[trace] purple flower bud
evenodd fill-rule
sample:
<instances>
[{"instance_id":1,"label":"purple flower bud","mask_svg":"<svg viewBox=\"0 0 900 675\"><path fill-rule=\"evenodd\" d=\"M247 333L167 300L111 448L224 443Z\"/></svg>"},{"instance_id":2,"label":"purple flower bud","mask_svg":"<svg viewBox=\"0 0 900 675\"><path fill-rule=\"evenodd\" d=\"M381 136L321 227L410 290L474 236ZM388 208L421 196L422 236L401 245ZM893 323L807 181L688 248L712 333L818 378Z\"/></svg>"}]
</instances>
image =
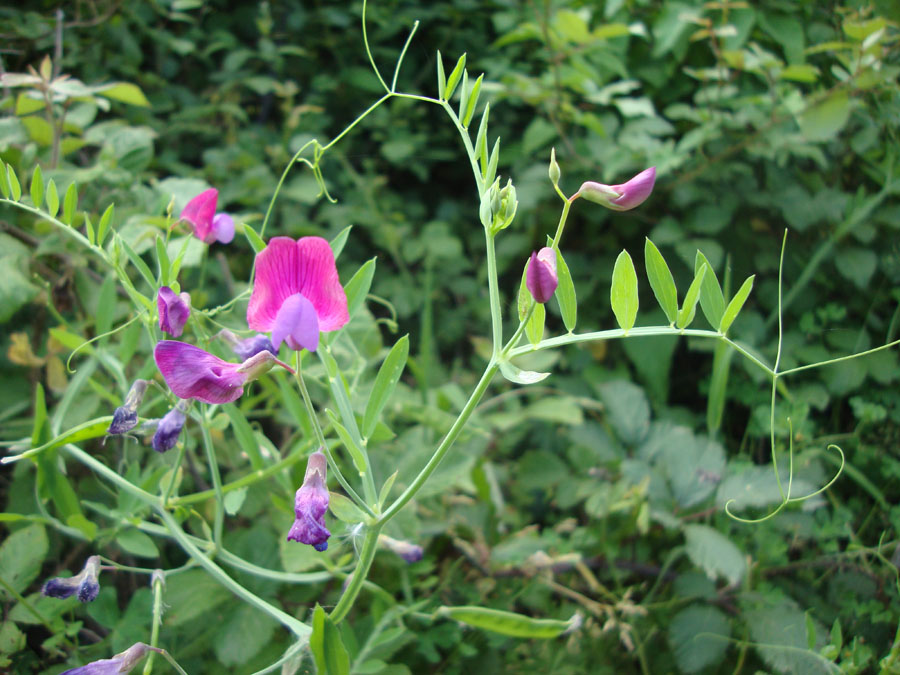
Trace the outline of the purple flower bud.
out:
<instances>
[{"instance_id":1,"label":"purple flower bud","mask_svg":"<svg viewBox=\"0 0 900 675\"><path fill-rule=\"evenodd\" d=\"M235 232L235 226L232 216L224 212L216 213L213 219L211 233L215 240L227 245L233 240Z\"/></svg>"},{"instance_id":2,"label":"purple flower bud","mask_svg":"<svg viewBox=\"0 0 900 675\"><path fill-rule=\"evenodd\" d=\"M137 409L140 404L149 383L146 380L138 379L132 385L126 397L124 404L115 410L113 414L113 419L107 431L108 434L115 435L126 433L135 427L138 421Z\"/></svg>"},{"instance_id":3,"label":"purple flower bud","mask_svg":"<svg viewBox=\"0 0 900 675\"><path fill-rule=\"evenodd\" d=\"M418 562L423 558L424 552L422 547L403 540L398 540L382 534L378 537L379 544L402 558L408 563Z\"/></svg>"},{"instance_id":4,"label":"purple flower bud","mask_svg":"<svg viewBox=\"0 0 900 675\"><path fill-rule=\"evenodd\" d=\"M311 545L318 551L325 551L328 545L327 541L331 534L325 525L324 516L329 504L329 495L326 485L327 462L324 454L318 451L310 455L303 484L296 492L295 501L295 521L288 534L287 539Z\"/></svg>"},{"instance_id":5,"label":"purple flower bud","mask_svg":"<svg viewBox=\"0 0 900 675\"><path fill-rule=\"evenodd\" d=\"M75 594L80 602L84 603L94 601L99 593L99 584L98 580L101 562L99 556L91 556L86 561L83 569L78 575L67 578L58 577L49 579L42 588L42 594L48 597L59 598L68 598Z\"/></svg>"},{"instance_id":6,"label":"purple flower bud","mask_svg":"<svg viewBox=\"0 0 900 675\"><path fill-rule=\"evenodd\" d=\"M571 197L570 201L580 197L599 204L616 211L625 211L635 208L646 200L652 191L655 183L656 171L654 166L641 172L625 183L612 186L594 182L584 182L576 194Z\"/></svg>"},{"instance_id":7,"label":"purple flower bud","mask_svg":"<svg viewBox=\"0 0 900 675\"><path fill-rule=\"evenodd\" d=\"M134 667L145 655L149 651L163 653L161 649L141 643L136 643L132 647L110 659L105 659L92 662L86 665L64 671L61 675L124 675L130 672Z\"/></svg>"},{"instance_id":8,"label":"purple flower bud","mask_svg":"<svg viewBox=\"0 0 900 675\"><path fill-rule=\"evenodd\" d=\"M228 343L234 353L240 358L244 360L248 359L263 351L267 351L277 356L277 354L269 338L265 335L260 333L254 336L242 340L233 333L227 329L222 329L218 335Z\"/></svg>"},{"instance_id":9,"label":"purple flower bud","mask_svg":"<svg viewBox=\"0 0 900 675\"><path fill-rule=\"evenodd\" d=\"M555 250L549 247L544 247L538 252L533 252L529 262L526 274L526 287L538 303L545 303L551 298L557 287L558 283L556 254Z\"/></svg>"},{"instance_id":10,"label":"purple flower bud","mask_svg":"<svg viewBox=\"0 0 900 675\"><path fill-rule=\"evenodd\" d=\"M160 420L152 440L152 446L155 451L162 453L174 447L181 432L186 419L184 412L186 405L183 401L178 401L180 402Z\"/></svg>"},{"instance_id":11,"label":"purple flower bud","mask_svg":"<svg viewBox=\"0 0 900 675\"><path fill-rule=\"evenodd\" d=\"M159 326L161 330L175 337L180 337L191 312L190 303L190 297L188 293L175 294L171 288L164 286L159 289L157 300L157 304L159 316Z\"/></svg>"}]
</instances>

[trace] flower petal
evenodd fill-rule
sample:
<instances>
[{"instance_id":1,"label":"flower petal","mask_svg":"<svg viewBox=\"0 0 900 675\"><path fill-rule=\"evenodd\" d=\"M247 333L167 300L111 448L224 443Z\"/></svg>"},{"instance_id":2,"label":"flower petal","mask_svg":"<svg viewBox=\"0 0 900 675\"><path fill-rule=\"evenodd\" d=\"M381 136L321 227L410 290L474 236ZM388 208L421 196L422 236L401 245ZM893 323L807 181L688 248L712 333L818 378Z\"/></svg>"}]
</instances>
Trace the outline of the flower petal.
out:
<instances>
[{"instance_id":1,"label":"flower petal","mask_svg":"<svg viewBox=\"0 0 900 675\"><path fill-rule=\"evenodd\" d=\"M556 253L551 247L545 247L539 252L533 252L529 262L526 274L526 287L538 303L545 303L551 298L557 287L558 283L556 264Z\"/></svg>"},{"instance_id":2,"label":"flower petal","mask_svg":"<svg viewBox=\"0 0 900 675\"><path fill-rule=\"evenodd\" d=\"M240 365L227 362L195 346L182 342L165 340L159 342L154 351L154 358L168 386L180 398L192 398L209 403L218 404L234 401L243 394L243 386L247 378L246 373L239 372Z\"/></svg>"},{"instance_id":3,"label":"flower petal","mask_svg":"<svg viewBox=\"0 0 900 675\"><path fill-rule=\"evenodd\" d=\"M650 167L635 176L624 184L610 186L615 190L622 193L621 197L610 201L610 207L619 210L629 210L639 205L645 201L652 192L655 182L656 172L655 167Z\"/></svg>"},{"instance_id":4,"label":"flower petal","mask_svg":"<svg viewBox=\"0 0 900 675\"><path fill-rule=\"evenodd\" d=\"M235 226L232 216L224 212L216 213L212 221L212 234L217 241L223 244L228 244L233 240L235 232Z\"/></svg>"},{"instance_id":5,"label":"flower petal","mask_svg":"<svg viewBox=\"0 0 900 675\"><path fill-rule=\"evenodd\" d=\"M218 190L211 188L201 193L189 201L180 214L180 219L191 223L195 236L206 243L211 243L216 239L211 234L213 219L216 209Z\"/></svg>"},{"instance_id":6,"label":"flower petal","mask_svg":"<svg viewBox=\"0 0 900 675\"><path fill-rule=\"evenodd\" d=\"M190 297L188 293L175 294L171 288L164 286L159 289L157 303L159 318L159 326L161 330L175 337L180 337L191 312L190 303Z\"/></svg>"},{"instance_id":7,"label":"flower petal","mask_svg":"<svg viewBox=\"0 0 900 675\"><path fill-rule=\"evenodd\" d=\"M301 294L295 294L286 299L277 313L275 322L272 328L272 342L277 354L282 341L286 341L289 347L296 351L305 348L312 352L317 350L319 339L319 323L315 309L310 301Z\"/></svg>"}]
</instances>

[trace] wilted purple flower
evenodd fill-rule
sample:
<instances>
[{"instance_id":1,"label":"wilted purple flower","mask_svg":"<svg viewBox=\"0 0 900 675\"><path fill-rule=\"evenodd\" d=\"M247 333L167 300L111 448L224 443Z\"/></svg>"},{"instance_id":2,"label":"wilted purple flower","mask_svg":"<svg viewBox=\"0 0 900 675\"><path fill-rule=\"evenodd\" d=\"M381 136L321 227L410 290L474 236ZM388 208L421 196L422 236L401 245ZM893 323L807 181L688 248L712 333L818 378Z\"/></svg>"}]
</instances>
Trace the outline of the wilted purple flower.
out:
<instances>
[{"instance_id":1,"label":"wilted purple flower","mask_svg":"<svg viewBox=\"0 0 900 675\"><path fill-rule=\"evenodd\" d=\"M160 649L140 642L110 659L105 659L92 662L86 665L64 671L61 675L124 675L130 672L134 667L145 655L149 651L163 653Z\"/></svg>"},{"instance_id":2,"label":"wilted purple flower","mask_svg":"<svg viewBox=\"0 0 900 675\"><path fill-rule=\"evenodd\" d=\"M209 403L218 404L231 402L242 396L244 384L258 377L277 364L294 373L293 369L277 359L268 351L261 352L240 364L229 363L198 347L183 342L164 340L158 343L154 351L154 357L158 367L170 389L180 398L187 399L192 398Z\"/></svg>"},{"instance_id":3,"label":"wilted purple flower","mask_svg":"<svg viewBox=\"0 0 900 675\"><path fill-rule=\"evenodd\" d=\"M67 578L58 577L49 579L42 588L42 594L47 597L60 598L68 598L75 594L80 602L85 603L95 600L99 592L99 586L98 577L100 572L101 562L99 556L91 556L86 561L83 569L78 575Z\"/></svg>"},{"instance_id":4,"label":"wilted purple flower","mask_svg":"<svg viewBox=\"0 0 900 675\"><path fill-rule=\"evenodd\" d=\"M328 545L327 541L331 534L324 522L324 516L329 504L329 495L326 485L327 462L324 454L318 450L309 457L303 485L297 490L295 497L295 521L290 530L287 539L311 545L318 551L325 551Z\"/></svg>"},{"instance_id":5,"label":"wilted purple flower","mask_svg":"<svg viewBox=\"0 0 900 675\"><path fill-rule=\"evenodd\" d=\"M191 312L190 297L185 291L177 295L170 287L164 286L158 290L157 303L160 329L174 337L180 337Z\"/></svg>"},{"instance_id":6,"label":"wilted purple flower","mask_svg":"<svg viewBox=\"0 0 900 675\"><path fill-rule=\"evenodd\" d=\"M526 287L538 303L546 303L552 296L556 289L558 284L556 251L549 247L544 247L538 252L533 252L529 262L526 274Z\"/></svg>"},{"instance_id":7,"label":"wilted purple flower","mask_svg":"<svg viewBox=\"0 0 900 675\"><path fill-rule=\"evenodd\" d=\"M386 535L381 534L378 538L379 544L402 558L409 563L419 562L423 557L424 552L422 547L411 543L411 542L395 539Z\"/></svg>"},{"instance_id":8,"label":"wilted purple flower","mask_svg":"<svg viewBox=\"0 0 900 675\"><path fill-rule=\"evenodd\" d=\"M635 176L625 183L612 186L594 182L584 182L578 192L570 198L570 202L579 197L581 197L616 211L624 211L632 209L644 202L652 191L655 183L656 172L655 167L650 167Z\"/></svg>"},{"instance_id":9,"label":"wilted purple flower","mask_svg":"<svg viewBox=\"0 0 900 675\"><path fill-rule=\"evenodd\" d=\"M149 383L146 380L138 379L132 385L126 397L124 404L116 409L113 414L113 419L107 431L108 434L113 435L123 434L132 429L137 425L138 420L137 409L140 404Z\"/></svg>"},{"instance_id":10,"label":"wilted purple flower","mask_svg":"<svg viewBox=\"0 0 900 675\"><path fill-rule=\"evenodd\" d=\"M186 405L184 401L179 401L177 405L171 410L160 420L155 433L152 439L152 446L155 451L162 453L174 447L180 434L186 419L184 412Z\"/></svg>"},{"instance_id":11,"label":"wilted purple flower","mask_svg":"<svg viewBox=\"0 0 900 675\"><path fill-rule=\"evenodd\" d=\"M226 213L216 213L218 190L211 187L190 200L180 214L180 219L189 222L192 226L194 235L205 243L210 244L216 241L226 244L232 242L234 235L234 223L232 217Z\"/></svg>"},{"instance_id":12,"label":"wilted purple flower","mask_svg":"<svg viewBox=\"0 0 900 675\"><path fill-rule=\"evenodd\" d=\"M233 333L227 329L222 329L218 335L228 343L234 353L240 358L245 360L263 351L267 351L277 356L277 354L269 338L265 335L260 333L249 338L241 339Z\"/></svg>"}]
</instances>

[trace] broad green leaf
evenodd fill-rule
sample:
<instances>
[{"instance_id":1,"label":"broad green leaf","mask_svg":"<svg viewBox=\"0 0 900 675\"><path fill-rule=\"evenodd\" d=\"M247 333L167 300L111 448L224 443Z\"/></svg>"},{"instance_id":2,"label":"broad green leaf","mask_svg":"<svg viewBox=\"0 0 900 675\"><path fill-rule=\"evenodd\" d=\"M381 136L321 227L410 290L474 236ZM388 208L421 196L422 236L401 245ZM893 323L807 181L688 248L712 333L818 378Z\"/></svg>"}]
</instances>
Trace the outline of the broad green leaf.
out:
<instances>
[{"instance_id":1,"label":"broad green leaf","mask_svg":"<svg viewBox=\"0 0 900 675\"><path fill-rule=\"evenodd\" d=\"M639 304L638 295L638 282L634 266L631 257L624 249L618 256L613 270L610 297L612 308L620 327L627 333L635 324Z\"/></svg>"},{"instance_id":2,"label":"broad green leaf","mask_svg":"<svg viewBox=\"0 0 900 675\"><path fill-rule=\"evenodd\" d=\"M725 308L724 296L714 270L704 255L698 249L695 260L695 276L704 263L707 267L700 289L700 302L701 308L711 327L715 328L720 325Z\"/></svg>"},{"instance_id":3,"label":"broad green leaf","mask_svg":"<svg viewBox=\"0 0 900 675\"><path fill-rule=\"evenodd\" d=\"M442 61L442 57L440 52L438 49L436 58L437 66L437 73L438 99L443 100L447 84Z\"/></svg>"},{"instance_id":4,"label":"broad green leaf","mask_svg":"<svg viewBox=\"0 0 900 675\"><path fill-rule=\"evenodd\" d=\"M102 215L97 228L97 239L96 241L97 245L102 246L103 242L111 224L114 212L114 204L110 203Z\"/></svg>"},{"instance_id":5,"label":"broad green leaf","mask_svg":"<svg viewBox=\"0 0 900 675\"><path fill-rule=\"evenodd\" d=\"M16 593L23 593L27 588L37 577L48 551L49 545L44 525L38 524L32 524L8 535L0 547L0 576ZM0 586L0 598L7 602L13 599L4 588Z\"/></svg>"},{"instance_id":6,"label":"broad green leaf","mask_svg":"<svg viewBox=\"0 0 900 675\"><path fill-rule=\"evenodd\" d=\"M839 90L832 93L825 99L801 113L798 120L801 132L808 141L821 142L830 140L836 136L847 123L853 104L848 92L844 90Z\"/></svg>"},{"instance_id":7,"label":"broad green leaf","mask_svg":"<svg viewBox=\"0 0 900 675\"><path fill-rule=\"evenodd\" d=\"M525 329L526 334L532 345L536 346L543 338L545 319L545 309L543 304L535 303L534 309L526 324Z\"/></svg>"},{"instance_id":8,"label":"broad green leaf","mask_svg":"<svg viewBox=\"0 0 900 675\"><path fill-rule=\"evenodd\" d=\"M543 380L551 374L547 372L524 371L508 361L500 361L499 368L502 375L508 380L514 383L526 385L535 383Z\"/></svg>"},{"instance_id":9,"label":"broad green leaf","mask_svg":"<svg viewBox=\"0 0 900 675\"><path fill-rule=\"evenodd\" d=\"M342 494L331 492L329 498L329 509L335 517L344 522L353 524L362 522L366 520L366 516L354 502Z\"/></svg>"},{"instance_id":10,"label":"broad green leaf","mask_svg":"<svg viewBox=\"0 0 900 675\"><path fill-rule=\"evenodd\" d=\"M808 650L808 633L806 616L803 611L786 602L778 606L755 609L742 613L756 650L771 671L782 673L836 673L840 673L841 669L818 653L818 648L824 645L824 640L820 635L816 641L816 649Z\"/></svg>"},{"instance_id":11,"label":"broad green leaf","mask_svg":"<svg viewBox=\"0 0 900 675\"><path fill-rule=\"evenodd\" d=\"M568 332L573 332L576 326L577 320L577 300L574 286L569 268L561 252L557 249L557 264L558 286L555 294L564 324Z\"/></svg>"},{"instance_id":12,"label":"broad green leaf","mask_svg":"<svg viewBox=\"0 0 900 675\"><path fill-rule=\"evenodd\" d=\"M695 272L695 276L685 296L681 309L679 310L676 322L676 327L680 329L687 328L693 320L696 312L696 306L699 299L703 282L709 266L704 263L699 270Z\"/></svg>"},{"instance_id":13,"label":"broad green leaf","mask_svg":"<svg viewBox=\"0 0 900 675\"><path fill-rule=\"evenodd\" d=\"M464 72L466 61L466 53L463 53L448 78L445 90L444 100L449 101L453 94L457 85L462 77Z\"/></svg>"},{"instance_id":14,"label":"broad green leaf","mask_svg":"<svg viewBox=\"0 0 900 675\"><path fill-rule=\"evenodd\" d=\"M361 432L364 438L370 437L373 431L383 408L392 394L406 365L409 351L409 342L408 335L404 335L393 347L383 363L377 375L364 413Z\"/></svg>"},{"instance_id":15,"label":"broad green leaf","mask_svg":"<svg viewBox=\"0 0 900 675\"><path fill-rule=\"evenodd\" d=\"M360 475L364 475L366 471L366 460L362 449L360 448L346 428L341 422L340 417L329 409L326 412L330 419L342 442L350 454L356 468Z\"/></svg>"},{"instance_id":16,"label":"broad green leaf","mask_svg":"<svg viewBox=\"0 0 900 675\"><path fill-rule=\"evenodd\" d=\"M62 221L67 225L71 225L72 223L77 206L78 196L76 184L74 182L69 185L66 191L63 202L63 212Z\"/></svg>"},{"instance_id":17,"label":"broad green leaf","mask_svg":"<svg viewBox=\"0 0 900 675\"><path fill-rule=\"evenodd\" d=\"M318 673L330 675L350 675L350 658L341 638L340 631L334 623L325 613L321 606L317 604L314 611L309 645L312 652Z\"/></svg>"},{"instance_id":18,"label":"broad green leaf","mask_svg":"<svg viewBox=\"0 0 900 675\"><path fill-rule=\"evenodd\" d=\"M176 628L180 626L188 625L203 614L214 609L221 604L230 600L232 596L222 592L222 588L216 580L204 571L199 569L193 569L166 578L166 602L168 606L165 619L167 627Z\"/></svg>"},{"instance_id":19,"label":"broad green leaf","mask_svg":"<svg viewBox=\"0 0 900 675\"><path fill-rule=\"evenodd\" d=\"M144 261L123 238L117 235L116 240L120 243L126 254L131 261L138 270L151 289L156 290L156 282L148 266Z\"/></svg>"},{"instance_id":20,"label":"broad green leaf","mask_svg":"<svg viewBox=\"0 0 900 675\"><path fill-rule=\"evenodd\" d=\"M248 241L256 254L260 253L261 251L265 249L266 244L255 230L245 223L243 227L243 232Z\"/></svg>"},{"instance_id":21,"label":"broad green leaf","mask_svg":"<svg viewBox=\"0 0 900 675\"><path fill-rule=\"evenodd\" d=\"M223 503L225 511L229 516L235 516L240 510L245 501L248 491L248 487L244 486L230 491L225 494L223 499Z\"/></svg>"},{"instance_id":22,"label":"broad green leaf","mask_svg":"<svg viewBox=\"0 0 900 675\"><path fill-rule=\"evenodd\" d=\"M744 305L752 289L755 276L754 274L747 278L738 291L728 304L724 311L722 319L718 329L722 334L726 333Z\"/></svg>"},{"instance_id":23,"label":"broad green leaf","mask_svg":"<svg viewBox=\"0 0 900 675\"><path fill-rule=\"evenodd\" d=\"M474 627L509 636L522 638L551 639L569 631L575 631L581 624L581 617L577 614L567 621L551 619L537 619L511 612L489 608L474 606L461 606L453 607L443 606L438 608L435 614L461 622Z\"/></svg>"},{"instance_id":24,"label":"broad green leaf","mask_svg":"<svg viewBox=\"0 0 900 675\"><path fill-rule=\"evenodd\" d=\"M40 209L43 204L44 190L45 188L40 165L36 165L32 177L30 185L30 198L35 208Z\"/></svg>"},{"instance_id":25,"label":"broad green leaf","mask_svg":"<svg viewBox=\"0 0 900 675\"><path fill-rule=\"evenodd\" d=\"M119 547L125 552L138 557L147 558L159 558L159 551L151 537L135 528L128 528L118 534L115 540Z\"/></svg>"},{"instance_id":26,"label":"broad green leaf","mask_svg":"<svg viewBox=\"0 0 900 675\"><path fill-rule=\"evenodd\" d=\"M132 105L144 107L149 107L150 103L138 86L131 83L122 82L118 82L105 86L96 92L101 96L126 103Z\"/></svg>"},{"instance_id":27,"label":"broad green leaf","mask_svg":"<svg viewBox=\"0 0 900 675\"><path fill-rule=\"evenodd\" d=\"M482 73L477 79L473 86L471 91L467 99L466 106L462 120L463 127L468 127L474 114L478 99L484 75Z\"/></svg>"},{"instance_id":28,"label":"broad green leaf","mask_svg":"<svg viewBox=\"0 0 900 675\"><path fill-rule=\"evenodd\" d=\"M353 227L352 225L348 225L338 233L330 243L330 244L335 260L338 259L347 241L349 235Z\"/></svg>"},{"instance_id":29,"label":"broad green leaf","mask_svg":"<svg viewBox=\"0 0 900 675\"><path fill-rule=\"evenodd\" d=\"M18 202L21 198L21 187L17 176L11 165L6 166L7 179L9 184L11 197L13 201Z\"/></svg>"},{"instance_id":30,"label":"broad green leaf","mask_svg":"<svg viewBox=\"0 0 900 675\"><path fill-rule=\"evenodd\" d=\"M645 238L645 263L649 282L655 296L672 326L677 319L678 313L677 292L673 276L664 258L650 238Z\"/></svg>"},{"instance_id":31,"label":"broad green leaf","mask_svg":"<svg viewBox=\"0 0 900 675\"><path fill-rule=\"evenodd\" d=\"M376 258L372 258L361 266L360 268L347 283L344 287L348 303L348 312L351 319L363 304L370 288L374 276L376 263Z\"/></svg>"},{"instance_id":32,"label":"broad green leaf","mask_svg":"<svg viewBox=\"0 0 900 675\"><path fill-rule=\"evenodd\" d=\"M46 198L47 210L51 217L55 217L59 208L59 198L57 186L52 178L48 181Z\"/></svg>"},{"instance_id":33,"label":"broad green leaf","mask_svg":"<svg viewBox=\"0 0 900 675\"><path fill-rule=\"evenodd\" d=\"M732 541L716 530L709 526L692 524L684 527L686 543L684 548L692 562L703 570L712 579L719 577L725 578L731 586L738 586L744 578L746 571L746 561L744 556Z\"/></svg>"},{"instance_id":34,"label":"broad green leaf","mask_svg":"<svg viewBox=\"0 0 900 675\"><path fill-rule=\"evenodd\" d=\"M672 619L669 627L668 638L670 647L674 653L679 670L684 673L695 673L720 662L730 643L731 629L729 620L723 612L717 608L703 605L693 605L682 610Z\"/></svg>"},{"instance_id":35,"label":"broad green leaf","mask_svg":"<svg viewBox=\"0 0 900 675\"><path fill-rule=\"evenodd\" d=\"M594 385L604 404L606 416L615 431L618 438L626 444L635 445L646 437L650 426L650 407L645 391L640 387L630 382L622 380L613 380Z\"/></svg>"},{"instance_id":36,"label":"broad green leaf","mask_svg":"<svg viewBox=\"0 0 900 675\"><path fill-rule=\"evenodd\" d=\"M218 672L250 672L246 668L242 671L236 667L246 663L258 655L260 651L272 644L279 627L277 622L251 605L245 604L226 614L222 618L223 625L213 634L212 640L216 659L225 667Z\"/></svg>"}]
</instances>

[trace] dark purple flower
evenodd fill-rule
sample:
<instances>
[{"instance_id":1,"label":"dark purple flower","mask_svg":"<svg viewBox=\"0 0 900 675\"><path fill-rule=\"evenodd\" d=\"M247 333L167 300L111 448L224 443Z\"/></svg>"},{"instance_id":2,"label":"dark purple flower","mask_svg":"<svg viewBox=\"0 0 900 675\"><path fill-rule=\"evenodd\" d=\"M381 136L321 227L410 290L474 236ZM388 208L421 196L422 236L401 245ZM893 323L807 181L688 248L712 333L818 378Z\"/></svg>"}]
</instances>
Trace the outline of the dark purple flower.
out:
<instances>
[{"instance_id":1,"label":"dark purple flower","mask_svg":"<svg viewBox=\"0 0 900 675\"><path fill-rule=\"evenodd\" d=\"M327 541L331 534L324 522L324 516L329 504L329 495L326 485L327 462L324 453L317 451L309 456L304 482L295 494L295 521L290 530L287 539L311 545L318 551L325 551L328 545Z\"/></svg>"},{"instance_id":2,"label":"dark purple flower","mask_svg":"<svg viewBox=\"0 0 900 675\"><path fill-rule=\"evenodd\" d=\"M161 654L163 650L141 643L136 643L132 647L110 659L98 660L85 665L64 671L61 675L124 675L130 672L134 667L145 655L149 651L154 651Z\"/></svg>"},{"instance_id":3,"label":"dark purple flower","mask_svg":"<svg viewBox=\"0 0 900 675\"><path fill-rule=\"evenodd\" d=\"M68 598L75 594L80 602L85 603L95 600L99 592L99 586L98 577L100 572L101 562L99 556L91 556L86 561L83 569L78 575L67 578L58 577L49 579L42 588L42 594L48 597L59 598Z\"/></svg>"},{"instance_id":4,"label":"dark purple flower","mask_svg":"<svg viewBox=\"0 0 900 675\"><path fill-rule=\"evenodd\" d=\"M180 337L191 312L189 293L183 292L177 295L170 287L164 286L159 289L157 303L159 318L159 326L161 330L175 337Z\"/></svg>"},{"instance_id":5,"label":"dark purple flower","mask_svg":"<svg viewBox=\"0 0 900 675\"><path fill-rule=\"evenodd\" d=\"M126 433L135 427L138 421L137 409L140 404L149 383L145 380L138 379L132 385L126 397L124 404L116 409L113 414L113 419L107 431L108 434L115 435Z\"/></svg>"},{"instance_id":6,"label":"dark purple flower","mask_svg":"<svg viewBox=\"0 0 900 675\"><path fill-rule=\"evenodd\" d=\"M152 440L152 446L155 451L162 453L173 448L176 444L186 419L184 412L185 405L183 401L178 401L180 402L160 420Z\"/></svg>"},{"instance_id":7,"label":"dark purple flower","mask_svg":"<svg viewBox=\"0 0 900 675\"><path fill-rule=\"evenodd\" d=\"M255 379L275 365L279 365L292 372L291 368L277 359L269 352L263 351L240 364L226 362L198 347L182 342L165 340L159 342L154 351L154 357L158 367L170 389L181 399L192 398L212 404L220 404L234 401L243 394L243 387L246 382Z\"/></svg>"},{"instance_id":8,"label":"dark purple flower","mask_svg":"<svg viewBox=\"0 0 900 675\"><path fill-rule=\"evenodd\" d=\"M267 351L277 356L277 354L269 338L265 335L260 333L249 338L241 339L233 333L227 329L222 329L218 335L224 339L229 345L234 353L243 360L248 359L263 351Z\"/></svg>"},{"instance_id":9,"label":"dark purple flower","mask_svg":"<svg viewBox=\"0 0 900 675\"><path fill-rule=\"evenodd\" d=\"M396 539L383 534L378 537L379 543L387 549L396 554L409 563L418 562L423 558L424 554L423 548L410 542Z\"/></svg>"},{"instance_id":10,"label":"dark purple flower","mask_svg":"<svg viewBox=\"0 0 900 675\"><path fill-rule=\"evenodd\" d=\"M557 287L558 283L556 254L555 250L549 247L544 247L538 252L533 252L529 262L526 274L526 287L538 303L545 303L551 298Z\"/></svg>"}]
</instances>

